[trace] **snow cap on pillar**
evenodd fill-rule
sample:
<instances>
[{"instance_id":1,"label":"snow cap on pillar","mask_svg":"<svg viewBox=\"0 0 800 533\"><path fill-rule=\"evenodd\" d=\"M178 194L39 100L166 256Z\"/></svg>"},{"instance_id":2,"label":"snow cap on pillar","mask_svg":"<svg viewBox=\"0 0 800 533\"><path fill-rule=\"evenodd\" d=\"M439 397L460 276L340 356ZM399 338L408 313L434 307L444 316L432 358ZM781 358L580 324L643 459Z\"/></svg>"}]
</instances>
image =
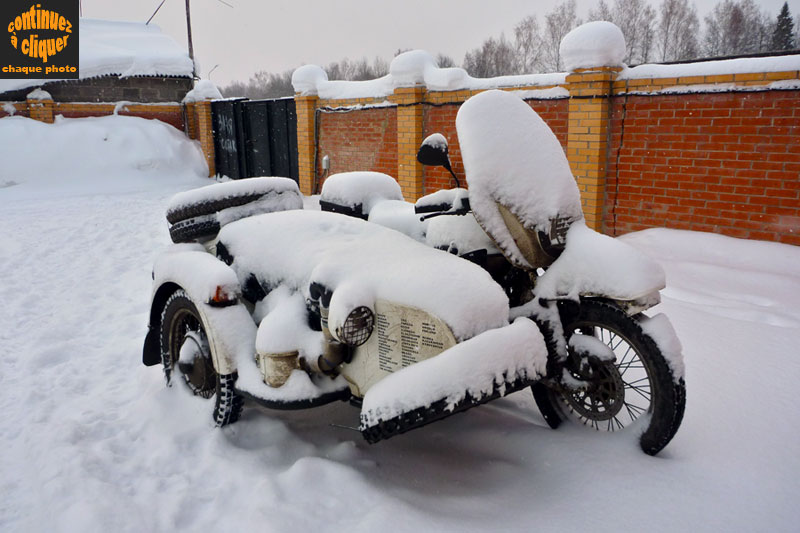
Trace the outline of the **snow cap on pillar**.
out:
<instances>
[{"instance_id":1,"label":"snow cap on pillar","mask_svg":"<svg viewBox=\"0 0 800 533\"><path fill-rule=\"evenodd\" d=\"M318 83L329 81L326 73L320 66L309 64L300 67L293 72L291 82L295 91L303 96L318 95Z\"/></svg>"},{"instance_id":2,"label":"snow cap on pillar","mask_svg":"<svg viewBox=\"0 0 800 533\"><path fill-rule=\"evenodd\" d=\"M425 84L425 77L426 71L430 71L438 68L436 61L429 53L423 50L414 50L400 54L394 58L390 65L390 73L395 87L411 87Z\"/></svg>"},{"instance_id":3,"label":"snow cap on pillar","mask_svg":"<svg viewBox=\"0 0 800 533\"><path fill-rule=\"evenodd\" d=\"M559 50L565 69L571 71L582 68L603 67L621 67L626 53L626 43L622 32L619 27L608 21L592 21L584 24L570 31L561 41Z\"/></svg>"}]
</instances>

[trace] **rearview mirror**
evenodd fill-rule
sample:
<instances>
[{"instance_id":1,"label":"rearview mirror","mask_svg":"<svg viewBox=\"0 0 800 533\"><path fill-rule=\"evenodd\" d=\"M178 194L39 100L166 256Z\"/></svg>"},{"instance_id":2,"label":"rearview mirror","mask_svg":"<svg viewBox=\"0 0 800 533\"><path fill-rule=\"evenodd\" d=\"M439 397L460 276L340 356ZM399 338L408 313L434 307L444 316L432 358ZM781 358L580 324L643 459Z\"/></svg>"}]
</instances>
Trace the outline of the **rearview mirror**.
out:
<instances>
[{"instance_id":1,"label":"rearview mirror","mask_svg":"<svg viewBox=\"0 0 800 533\"><path fill-rule=\"evenodd\" d=\"M448 143L446 138L440 133L434 133L423 140L417 154L417 161L423 165L428 166L440 166L448 170L456 183L456 187L460 188L461 186L457 177L451 167L448 150Z\"/></svg>"},{"instance_id":2,"label":"rearview mirror","mask_svg":"<svg viewBox=\"0 0 800 533\"><path fill-rule=\"evenodd\" d=\"M434 133L426 138L421 144L417 154L417 159L420 164L427 166L440 166L450 170L450 163L448 151L448 144L446 139L441 133Z\"/></svg>"}]
</instances>

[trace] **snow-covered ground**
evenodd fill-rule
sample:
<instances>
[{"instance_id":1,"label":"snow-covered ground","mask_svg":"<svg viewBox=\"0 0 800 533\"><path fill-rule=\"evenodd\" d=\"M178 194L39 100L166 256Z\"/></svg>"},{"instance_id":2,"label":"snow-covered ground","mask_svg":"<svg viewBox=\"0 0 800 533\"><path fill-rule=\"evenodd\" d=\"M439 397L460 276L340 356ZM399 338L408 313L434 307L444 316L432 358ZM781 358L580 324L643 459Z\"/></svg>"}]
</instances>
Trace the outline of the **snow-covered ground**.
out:
<instances>
[{"instance_id":1,"label":"snow-covered ground","mask_svg":"<svg viewBox=\"0 0 800 533\"><path fill-rule=\"evenodd\" d=\"M358 425L358 411L344 403L299 412L272 412L249 406L240 422L223 430L212 428L209 404L177 387L165 389L160 368L141 365L153 257L169 240L163 213L172 193L208 184L199 150L157 123L129 117L113 117L129 129L121 139L118 125L95 121L44 126L17 118L0 119L0 145L5 153L24 154L26 165L0 164L0 409L0 531L531 531L688 531L797 531L796 495L800 493L800 412L794 403L800 372L800 248L689 232L651 230L626 236L625 240L651 255L666 269L668 286L659 309L669 315L684 345L688 395L686 418L674 441L656 458L642 454L631 435L604 436L578 427L549 430L525 391L371 447L355 432L341 427Z\"/></svg>"}]
</instances>

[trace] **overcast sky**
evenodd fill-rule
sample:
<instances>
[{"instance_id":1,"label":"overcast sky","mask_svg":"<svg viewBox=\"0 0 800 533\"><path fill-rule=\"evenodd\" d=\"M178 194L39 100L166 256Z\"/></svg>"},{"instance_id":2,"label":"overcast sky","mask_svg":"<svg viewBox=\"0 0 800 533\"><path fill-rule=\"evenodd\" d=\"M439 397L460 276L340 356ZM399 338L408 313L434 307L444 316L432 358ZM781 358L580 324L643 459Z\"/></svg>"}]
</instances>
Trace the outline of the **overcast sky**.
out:
<instances>
[{"instance_id":1,"label":"overcast sky","mask_svg":"<svg viewBox=\"0 0 800 533\"><path fill-rule=\"evenodd\" d=\"M216 0L191 0L192 29L195 54L200 66L199 72L203 78L217 65L210 78L219 86L234 80L245 81L258 70L278 72L310 63L324 65L346 57L352 59L382 57L389 61L397 49L422 48L434 54L442 51L461 65L465 52L480 45L484 39L505 32L506 38L512 35L514 25L527 15L536 14L540 20L557 4L557 0L343 0L328 1L302 0L225 0L232 8ZM161 0L82 0L83 17L146 22ZM186 45L185 0L167 0L153 21L180 43ZM761 7L776 16L784 0L755 0ZM713 8L718 0L694 0L701 18ZM579 15L584 19L597 0L577 0ZM789 9L796 22L800 12L800 0L789 0ZM657 6L661 0L651 0L651 5Z\"/></svg>"}]
</instances>

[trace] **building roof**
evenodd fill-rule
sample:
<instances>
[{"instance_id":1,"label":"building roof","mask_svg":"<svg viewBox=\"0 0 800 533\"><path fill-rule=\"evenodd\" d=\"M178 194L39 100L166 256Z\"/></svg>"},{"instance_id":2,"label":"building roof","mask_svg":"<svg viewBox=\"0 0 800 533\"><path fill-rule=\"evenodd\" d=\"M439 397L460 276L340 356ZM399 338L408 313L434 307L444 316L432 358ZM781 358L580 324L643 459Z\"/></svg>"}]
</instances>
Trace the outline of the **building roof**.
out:
<instances>
[{"instance_id":1,"label":"building roof","mask_svg":"<svg viewBox=\"0 0 800 533\"><path fill-rule=\"evenodd\" d=\"M193 66L186 50L154 24L147 25L137 22L126 22L81 18L80 23L79 75L81 79L110 75L123 77L142 76L165 76L188 77L193 75ZM57 80L16 79L0 80L0 93L42 85Z\"/></svg>"}]
</instances>

